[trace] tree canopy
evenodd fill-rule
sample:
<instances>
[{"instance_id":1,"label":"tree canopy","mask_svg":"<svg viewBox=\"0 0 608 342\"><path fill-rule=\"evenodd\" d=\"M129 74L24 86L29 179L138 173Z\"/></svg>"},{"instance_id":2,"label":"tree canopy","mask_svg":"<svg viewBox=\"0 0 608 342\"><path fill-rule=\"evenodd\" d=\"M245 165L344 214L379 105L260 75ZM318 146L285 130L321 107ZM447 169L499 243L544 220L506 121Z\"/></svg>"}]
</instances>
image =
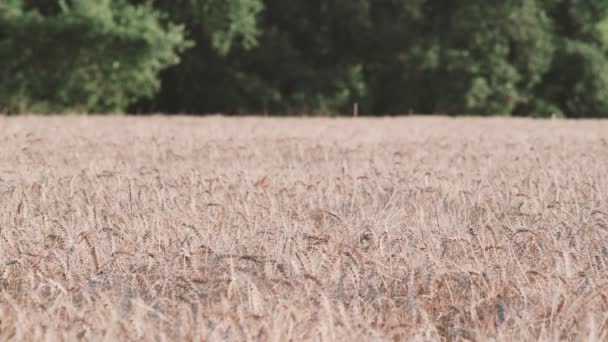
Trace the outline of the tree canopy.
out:
<instances>
[{"instance_id":1,"label":"tree canopy","mask_svg":"<svg viewBox=\"0 0 608 342\"><path fill-rule=\"evenodd\" d=\"M376 114L422 113L538 116L561 115L571 117L608 116L608 2L601 0L508 0L497 2L482 0L211 0L4 0L0 6L0 111L13 113L82 111L108 113L126 112L209 113L261 113L280 114L349 111L353 103L359 103L363 113Z\"/></svg>"}]
</instances>

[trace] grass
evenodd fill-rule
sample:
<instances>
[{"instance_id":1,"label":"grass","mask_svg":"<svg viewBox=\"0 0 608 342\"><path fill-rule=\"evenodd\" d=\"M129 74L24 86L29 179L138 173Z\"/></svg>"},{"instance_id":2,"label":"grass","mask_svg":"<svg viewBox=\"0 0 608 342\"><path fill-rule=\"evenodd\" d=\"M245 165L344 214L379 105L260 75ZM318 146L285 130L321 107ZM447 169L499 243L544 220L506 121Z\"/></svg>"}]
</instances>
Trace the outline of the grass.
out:
<instances>
[{"instance_id":1,"label":"grass","mask_svg":"<svg viewBox=\"0 0 608 342\"><path fill-rule=\"evenodd\" d=\"M0 340L272 340L276 341L323 340L608 340L608 122L465 118L325 119L74 117L25 117L0 117Z\"/></svg>"}]
</instances>

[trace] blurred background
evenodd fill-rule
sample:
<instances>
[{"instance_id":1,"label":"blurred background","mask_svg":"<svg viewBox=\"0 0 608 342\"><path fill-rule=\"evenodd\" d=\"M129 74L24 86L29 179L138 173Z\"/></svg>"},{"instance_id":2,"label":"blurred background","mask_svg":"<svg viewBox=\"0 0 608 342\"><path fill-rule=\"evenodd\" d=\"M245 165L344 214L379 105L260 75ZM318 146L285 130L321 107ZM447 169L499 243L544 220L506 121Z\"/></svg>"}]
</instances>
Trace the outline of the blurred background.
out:
<instances>
[{"instance_id":1,"label":"blurred background","mask_svg":"<svg viewBox=\"0 0 608 342\"><path fill-rule=\"evenodd\" d=\"M362 115L420 114L597 117L608 116L608 0L597 0L171 0L0 0L0 113L172 113L195 114L213 113L286 115L305 114L351 114L356 103Z\"/></svg>"}]
</instances>

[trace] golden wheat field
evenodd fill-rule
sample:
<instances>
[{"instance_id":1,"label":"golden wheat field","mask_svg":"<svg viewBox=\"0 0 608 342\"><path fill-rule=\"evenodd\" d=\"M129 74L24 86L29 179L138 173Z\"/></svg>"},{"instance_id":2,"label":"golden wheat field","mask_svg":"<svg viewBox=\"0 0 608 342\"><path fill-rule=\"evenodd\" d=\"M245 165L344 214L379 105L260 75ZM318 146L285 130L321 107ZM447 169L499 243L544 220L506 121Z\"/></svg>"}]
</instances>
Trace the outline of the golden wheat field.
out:
<instances>
[{"instance_id":1,"label":"golden wheat field","mask_svg":"<svg viewBox=\"0 0 608 342\"><path fill-rule=\"evenodd\" d=\"M25 117L0 117L0 340L211 341L322 341L597 340L608 340L608 122L510 119L437 118L309 119L150 117Z\"/></svg>"}]
</instances>

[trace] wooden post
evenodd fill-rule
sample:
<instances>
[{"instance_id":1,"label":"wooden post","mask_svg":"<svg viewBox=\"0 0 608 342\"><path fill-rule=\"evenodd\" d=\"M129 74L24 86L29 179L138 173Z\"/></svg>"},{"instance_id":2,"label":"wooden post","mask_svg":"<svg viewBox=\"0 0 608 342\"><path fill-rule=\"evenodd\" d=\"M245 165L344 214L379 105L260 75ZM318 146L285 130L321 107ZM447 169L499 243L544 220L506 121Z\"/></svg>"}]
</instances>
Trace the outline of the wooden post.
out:
<instances>
[{"instance_id":1,"label":"wooden post","mask_svg":"<svg viewBox=\"0 0 608 342\"><path fill-rule=\"evenodd\" d=\"M357 102L356 101L353 105L353 117L358 117L359 113L359 106Z\"/></svg>"}]
</instances>

